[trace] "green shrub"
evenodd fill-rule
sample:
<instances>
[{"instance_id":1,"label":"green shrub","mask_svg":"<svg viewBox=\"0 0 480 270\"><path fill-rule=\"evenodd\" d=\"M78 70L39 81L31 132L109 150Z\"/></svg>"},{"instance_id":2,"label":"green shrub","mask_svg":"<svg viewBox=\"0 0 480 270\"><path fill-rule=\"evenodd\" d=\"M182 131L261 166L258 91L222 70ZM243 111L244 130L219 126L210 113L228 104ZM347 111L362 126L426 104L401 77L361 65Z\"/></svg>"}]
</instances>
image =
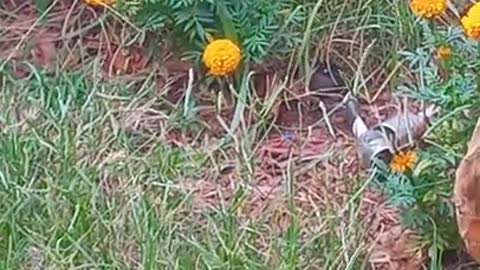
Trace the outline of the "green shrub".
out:
<instances>
[{"instance_id":1,"label":"green shrub","mask_svg":"<svg viewBox=\"0 0 480 270\"><path fill-rule=\"evenodd\" d=\"M467 145L478 117L478 105L480 101L479 81L480 63L480 48L479 44L466 39L461 28L452 26L445 29L440 29L429 22L421 21L420 25L423 33L421 46L416 49L400 52L412 72L414 79L411 83L400 87L398 93L416 100L438 105L441 109L440 118L434 121L434 125L426 136L426 141L430 146L419 155L419 162L413 172L400 175L384 172L387 176L387 181L381 185L389 196L392 203L403 208L402 219L404 225L417 231L423 240L423 244L432 252L437 255L446 250L458 248L460 243L454 212L454 206L452 200L453 187L455 179L455 170L466 150ZM437 50L442 46L449 46L452 52L450 56L441 60L436 56Z\"/></svg>"},{"instance_id":2,"label":"green shrub","mask_svg":"<svg viewBox=\"0 0 480 270\"><path fill-rule=\"evenodd\" d=\"M238 41L244 52L245 59L259 62L270 56L281 56L287 54L303 36L301 31L292 31L292 27L302 28L306 17L305 9L295 1L287 0L246 0L242 1L234 0L124 0L120 2L119 9L130 17L139 27L148 31L164 34L163 40L173 40L184 48L193 52L192 56L198 60L199 55L210 38L225 37Z\"/></svg>"}]
</instances>

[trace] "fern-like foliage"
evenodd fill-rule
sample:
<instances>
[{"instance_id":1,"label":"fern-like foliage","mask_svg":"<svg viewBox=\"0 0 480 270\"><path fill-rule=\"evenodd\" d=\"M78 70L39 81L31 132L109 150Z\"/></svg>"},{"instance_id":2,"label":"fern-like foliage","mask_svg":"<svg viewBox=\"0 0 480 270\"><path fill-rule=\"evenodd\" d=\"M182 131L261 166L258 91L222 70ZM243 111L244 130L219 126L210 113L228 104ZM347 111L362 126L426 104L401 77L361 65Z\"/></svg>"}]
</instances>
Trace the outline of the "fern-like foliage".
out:
<instances>
[{"instance_id":1,"label":"fern-like foliage","mask_svg":"<svg viewBox=\"0 0 480 270\"><path fill-rule=\"evenodd\" d=\"M454 207L451 199L453 188L453 177L455 165L458 160L447 155L440 151L433 150L423 153L419 156L420 161L417 165L416 169L410 174L393 174L386 171L383 172L387 180L379 185L377 187L387 194L392 205L402 209L401 221L404 226L415 230L422 238L425 245L443 250L454 247L459 244L459 239L454 214Z\"/></svg>"},{"instance_id":2,"label":"fern-like foliage","mask_svg":"<svg viewBox=\"0 0 480 270\"><path fill-rule=\"evenodd\" d=\"M272 55L280 56L290 51L300 40L301 31L286 31L292 27L302 27L307 17L304 9L296 1L288 0L223 0L221 1L233 23L235 33L244 52L246 60L260 61ZM165 38L170 40L174 38L176 42L187 49L199 52L203 49L209 38L224 37L226 32L219 16L219 1L209 0L124 0L119 3L120 10L131 18L138 26L147 31L169 33Z\"/></svg>"},{"instance_id":3,"label":"fern-like foliage","mask_svg":"<svg viewBox=\"0 0 480 270\"><path fill-rule=\"evenodd\" d=\"M388 194L392 204L402 208L402 221L404 225L416 230L422 237L426 246L435 250L445 250L451 248L457 248L460 242L454 214L454 206L452 200L453 187L455 179L455 170L464 153L479 114L478 107L480 100L479 82L480 66L480 47L466 38L461 29L453 27L442 30L433 28L426 22L421 22L422 36L421 47L399 53L415 76L415 80L409 85L402 85L397 93L404 96L438 105L441 109L442 118L441 122L437 122L426 139L433 145L420 154L419 162L412 174L405 175L393 174L387 170L383 170L383 178L387 179L379 187ZM452 55L446 59L437 59L436 54L438 47L447 45L452 49Z\"/></svg>"}]
</instances>

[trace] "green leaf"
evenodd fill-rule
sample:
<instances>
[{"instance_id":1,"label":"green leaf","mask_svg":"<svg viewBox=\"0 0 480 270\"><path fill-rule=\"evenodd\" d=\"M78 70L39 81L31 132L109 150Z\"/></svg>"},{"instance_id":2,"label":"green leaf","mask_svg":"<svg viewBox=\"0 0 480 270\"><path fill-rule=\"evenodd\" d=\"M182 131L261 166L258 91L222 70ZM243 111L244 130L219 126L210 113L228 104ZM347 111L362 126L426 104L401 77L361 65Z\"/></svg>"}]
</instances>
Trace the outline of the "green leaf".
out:
<instances>
[{"instance_id":1,"label":"green leaf","mask_svg":"<svg viewBox=\"0 0 480 270\"><path fill-rule=\"evenodd\" d=\"M40 16L47 11L49 7L52 3L53 0L35 0L35 4L38 17L39 16ZM44 24L46 21L46 16L43 16L42 20L41 20Z\"/></svg>"},{"instance_id":2,"label":"green leaf","mask_svg":"<svg viewBox=\"0 0 480 270\"><path fill-rule=\"evenodd\" d=\"M239 44L239 42L237 34L233 20L231 15L228 11L223 0L217 0L217 3L216 7L217 9L217 13L221 22L223 31L225 35L225 37L237 44Z\"/></svg>"},{"instance_id":3,"label":"green leaf","mask_svg":"<svg viewBox=\"0 0 480 270\"><path fill-rule=\"evenodd\" d=\"M243 118L243 114L247 105L246 105L249 92L249 83L253 74L253 72L248 72L248 71L248 67L247 69L243 70L249 73L247 74L242 74L242 79L240 91L236 106L234 115L231 124L230 128L232 133L237 129L241 122L243 122L244 124Z\"/></svg>"},{"instance_id":4,"label":"green leaf","mask_svg":"<svg viewBox=\"0 0 480 270\"><path fill-rule=\"evenodd\" d=\"M427 203L431 203L436 201L437 199L438 198L435 190L430 190L423 196L422 201L422 202Z\"/></svg>"}]
</instances>

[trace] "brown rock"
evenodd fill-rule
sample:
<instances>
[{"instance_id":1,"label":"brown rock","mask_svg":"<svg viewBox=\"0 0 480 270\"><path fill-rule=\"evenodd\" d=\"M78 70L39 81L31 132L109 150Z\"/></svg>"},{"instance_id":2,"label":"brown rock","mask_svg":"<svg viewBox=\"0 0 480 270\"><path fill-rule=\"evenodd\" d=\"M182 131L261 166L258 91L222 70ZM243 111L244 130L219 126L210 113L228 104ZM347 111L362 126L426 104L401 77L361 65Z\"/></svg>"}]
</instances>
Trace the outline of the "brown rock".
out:
<instances>
[{"instance_id":1,"label":"brown rock","mask_svg":"<svg viewBox=\"0 0 480 270\"><path fill-rule=\"evenodd\" d=\"M478 262L480 262L480 119L479 119L468 146L468 151L457 169L456 175L456 179L454 187L454 198L458 226L460 235L463 239L468 253Z\"/></svg>"}]
</instances>

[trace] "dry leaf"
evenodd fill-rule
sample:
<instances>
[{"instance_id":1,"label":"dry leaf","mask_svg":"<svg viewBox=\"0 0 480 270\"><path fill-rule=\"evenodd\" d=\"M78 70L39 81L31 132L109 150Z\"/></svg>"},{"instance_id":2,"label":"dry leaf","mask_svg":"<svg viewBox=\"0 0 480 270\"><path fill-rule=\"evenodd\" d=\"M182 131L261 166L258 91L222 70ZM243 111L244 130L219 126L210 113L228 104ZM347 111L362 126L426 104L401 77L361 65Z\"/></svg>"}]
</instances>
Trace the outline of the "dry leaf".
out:
<instances>
[{"instance_id":1,"label":"dry leaf","mask_svg":"<svg viewBox=\"0 0 480 270\"><path fill-rule=\"evenodd\" d=\"M36 43L34 47L32 52L33 58L33 62L39 66L43 68L51 68L51 65L55 62L56 58L57 52L56 46L54 40L54 34L45 31L38 34L35 39Z\"/></svg>"},{"instance_id":2,"label":"dry leaf","mask_svg":"<svg viewBox=\"0 0 480 270\"><path fill-rule=\"evenodd\" d=\"M480 187L479 183L480 179L480 118L469 142L467 153L457 169L454 190L454 199L456 210L457 221L460 235L464 240L468 253L478 262L480 262Z\"/></svg>"},{"instance_id":3,"label":"dry leaf","mask_svg":"<svg viewBox=\"0 0 480 270\"><path fill-rule=\"evenodd\" d=\"M371 266L370 269L379 270L420 270L424 261L426 256L418 242L417 234L413 231L403 228L400 222L400 210L388 205L383 194L376 192L369 191L364 194L361 211L361 216L365 218L367 231L365 239L370 251L368 260Z\"/></svg>"},{"instance_id":4,"label":"dry leaf","mask_svg":"<svg viewBox=\"0 0 480 270\"><path fill-rule=\"evenodd\" d=\"M104 65L104 69L110 77L115 75L132 74L136 74L143 70L147 67L149 61L144 50L138 47L125 48L117 47L115 50L107 52L106 59Z\"/></svg>"}]
</instances>

